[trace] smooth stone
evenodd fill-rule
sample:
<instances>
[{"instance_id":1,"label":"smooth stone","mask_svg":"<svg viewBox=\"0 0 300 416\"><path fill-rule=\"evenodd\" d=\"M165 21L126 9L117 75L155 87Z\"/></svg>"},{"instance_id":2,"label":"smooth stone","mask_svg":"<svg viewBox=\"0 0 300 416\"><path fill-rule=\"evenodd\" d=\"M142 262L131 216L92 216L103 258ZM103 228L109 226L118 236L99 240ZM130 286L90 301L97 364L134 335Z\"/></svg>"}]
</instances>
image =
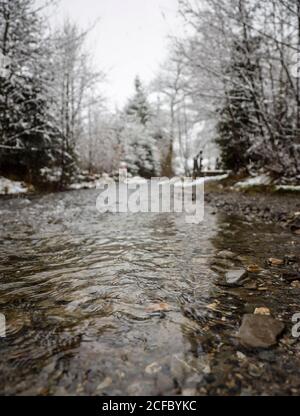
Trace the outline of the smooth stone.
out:
<instances>
[{"instance_id":1,"label":"smooth stone","mask_svg":"<svg viewBox=\"0 0 300 416\"><path fill-rule=\"evenodd\" d=\"M284 330L285 327L283 323L275 319L270 316L262 315L252 315L248 314L243 317L243 321L239 331L238 336L242 345L246 347L253 348L269 348L277 344L277 340Z\"/></svg>"},{"instance_id":2,"label":"smooth stone","mask_svg":"<svg viewBox=\"0 0 300 416\"><path fill-rule=\"evenodd\" d=\"M243 269L237 269L239 270L234 270L230 271L225 274L225 280L227 285L232 286L240 285L241 281L244 280L247 275L247 272Z\"/></svg>"},{"instance_id":3,"label":"smooth stone","mask_svg":"<svg viewBox=\"0 0 300 416\"><path fill-rule=\"evenodd\" d=\"M236 258L237 256L236 254L228 250L224 250L220 252L217 255L218 258L225 259L229 259L231 260Z\"/></svg>"},{"instance_id":4,"label":"smooth stone","mask_svg":"<svg viewBox=\"0 0 300 416\"><path fill-rule=\"evenodd\" d=\"M298 281L294 281L291 283L291 287L295 289L300 289L300 282Z\"/></svg>"},{"instance_id":5,"label":"smooth stone","mask_svg":"<svg viewBox=\"0 0 300 416\"><path fill-rule=\"evenodd\" d=\"M284 271L282 274L283 279L288 281L290 282L299 281L300 279L300 272L294 271Z\"/></svg>"}]
</instances>

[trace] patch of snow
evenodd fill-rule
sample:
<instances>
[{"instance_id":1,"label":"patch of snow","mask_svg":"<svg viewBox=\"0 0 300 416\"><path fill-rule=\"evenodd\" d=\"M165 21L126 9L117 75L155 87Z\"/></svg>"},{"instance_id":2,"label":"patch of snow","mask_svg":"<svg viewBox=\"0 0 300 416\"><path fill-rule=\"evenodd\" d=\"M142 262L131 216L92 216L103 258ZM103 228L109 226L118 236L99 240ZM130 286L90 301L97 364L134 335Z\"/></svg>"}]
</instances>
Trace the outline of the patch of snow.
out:
<instances>
[{"instance_id":1,"label":"patch of snow","mask_svg":"<svg viewBox=\"0 0 300 416\"><path fill-rule=\"evenodd\" d=\"M71 184L68 189L71 190L81 190L96 189L98 184L98 181L93 181L95 182L84 182Z\"/></svg>"},{"instance_id":2,"label":"patch of snow","mask_svg":"<svg viewBox=\"0 0 300 416\"><path fill-rule=\"evenodd\" d=\"M279 185L281 186L277 186L276 189L278 191L287 191L296 192L300 192L300 186L286 185Z\"/></svg>"},{"instance_id":3,"label":"patch of snow","mask_svg":"<svg viewBox=\"0 0 300 416\"><path fill-rule=\"evenodd\" d=\"M204 180L206 182L211 182L224 180L228 178L229 176L229 174L224 174L222 175L213 176L209 177L205 177Z\"/></svg>"},{"instance_id":4,"label":"patch of snow","mask_svg":"<svg viewBox=\"0 0 300 416\"><path fill-rule=\"evenodd\" d=\"M48 182L51 183L55 183L59 182L60 178L61 178L62 172L60 168L52 168L54 169L46 168L42 168L40 171L41 176Z\"/></svg>"},{"instance_id":5,"label":"patch of snow","mask_svg":"<svg viewBox=\"0 0 300 416\"><path fill-rule=\"evenodd\" d=\"M247 178L246 180L236 183L234 187L238 189L244 189L256 186L264 186L269 185L272 183L272 179L267 175L265 174L263 174L255 177Z\"/></svg>"},{"instance_id":6,"label":"patch of snow","mask_svg":"<svg viewBox=\"0 0 300 416\"><path fill-rule=\"evenodd\" d=\"M26 194L28 191L28 189L23 183L10 180L6 178L2 177L0 177L0 195L11 195Z\"/></svg>"},{"instance_id":7,"label":"patch of snow","mask_svg":"<svg viewBox=\"0 0 300 416\"><path fill-rule=\"evenodd\" d=\"M225 175L211 176L210 176L199 178L191 182L185 184L184 187L190 187L200 185L211 182L220 181L228 178L229 175L227 174L223 174ZM181 181L177 181L179 182L175 183L175 186L181 186Z\"/></svg>"},{"instance_id":8,"label":"patch of snow","mask_svg":"<svg viewBox=\"0 0 300 416\"><path fill-rule=\"evenodd\" d=\"M141 177L137 176L135 177L126 179L125 182L127 184L133 184L133 185L135 184L140 185L138 184L143 184L147 183L147 180Z\"/></svg>"}]
</instances>

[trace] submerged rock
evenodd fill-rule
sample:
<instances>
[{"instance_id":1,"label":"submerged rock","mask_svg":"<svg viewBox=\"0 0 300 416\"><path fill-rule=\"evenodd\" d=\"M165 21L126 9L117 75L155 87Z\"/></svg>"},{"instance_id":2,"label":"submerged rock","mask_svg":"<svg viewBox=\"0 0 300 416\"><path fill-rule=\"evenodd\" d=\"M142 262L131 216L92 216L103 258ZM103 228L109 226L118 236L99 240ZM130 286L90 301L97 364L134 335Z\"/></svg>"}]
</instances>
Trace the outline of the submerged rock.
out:
<instances>
[{"instance_id":1,"label":"submerged rock","mask_svg":"<svg viewBox=\"0 0 300 416\"><path fill-rule=\"evenodd\" d=\"M291 232L297 235L300 235L300 213L298 212L296 213L295 213L291 222L290 223L290 228Z\"/></svg>"},{"instance_id":2,"label":"submerged rock","mask_svg":"<svg viewBox=\"0 0 300 416\"><path fill-rule=\"evenodd\" d=\"M282 273L282 277L283 279L288 281L289 282L300 281L300 272L294 271L285 271Z\"/></svg>"},{"instance_id":3,"label":"submerged rock","mask_svg":"<svg viewBox=\"0 0 300 416\"><path fill-rule=\"evenodd\" d=\"M220 252L217 255L218 258L223 259L229 259L231 260L236 258L237 256L236 254L229 250L224 250Z\"/></svg>"},{"instance_id":4,"label":"submerged rock","mask_svg":"<svg viewBox=\"0 0 300 416\"><path fill-rule=\"evenodd\" d=\"M300 289L300 281L294 281L291 283L291 287L296 289Z\"/></svg>"},{"instance_id":5,"label":"submerged rock","mask_svg":"<svg viewBox=\"0 0 300 416\"><path fill-rule=\"evenodd\" d=\"M231 286L240 286L242 282L247 276L247 271L246 271L243 269L235 269L237 270L232 270L226 273L225 275L225 279L226 285Z\"/></svg>"},{"instance_id":6,"label":"submerged rock","mask_svg":"<svg viewBox=\"0 0 300 416\"><path fill-rule=\"evenodd\" d=\"M285 327L283 323L275 319L270 316L264 315L252 315L248 314L244 316L242 324L239 331L238 336L242 345L249 348L269 348L276 345L278 337L281 335Z\"/></svg>"},{"instance_id":7,"label":"submerged rock","mask_svg":"<svg viewBox=\"0 0 300 416\"><path fill-rule=\"evenodd\" d=\"M285 262L287 265L291 264L298 263L300 262L300 258L295 255L286 255L284 258Z\"/></svg>"},{"instance_id":8,"label":"submerged rock","mask_svg":"<svg viewBox=\"0 0 300 416\"><path fill-rule=\"evenodd\" d=\"M161 372L162 368L157 362L155 362L149 365L145 368L145 373L149 375L153 375L158 373Z\"/></svg>"}]
</instances>

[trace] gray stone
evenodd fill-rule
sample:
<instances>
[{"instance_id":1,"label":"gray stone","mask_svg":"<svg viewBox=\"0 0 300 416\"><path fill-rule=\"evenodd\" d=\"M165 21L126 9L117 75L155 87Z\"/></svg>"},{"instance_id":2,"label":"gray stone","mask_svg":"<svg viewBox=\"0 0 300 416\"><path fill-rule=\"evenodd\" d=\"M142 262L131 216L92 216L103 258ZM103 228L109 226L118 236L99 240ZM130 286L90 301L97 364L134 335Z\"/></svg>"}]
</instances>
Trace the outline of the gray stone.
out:
<instances>
[{"instance_id":1,"label":"gray stone","mask_svg":"<svg viewBox=\"0 0 300 416\"><path fill-rule=\"evenodd\" d=\"M228 250L224 250L220 252L217 255L218 258L225 259L231 259L231 260L236 258L237 256L236 254Z\"/></svg>"},{"instance_id":2,"label":"gray stone","mask_svg":"<svg viewBox=\"0 0 300 416\"><path fill-rule=\"evenodd\" d=\"M284 330L285 327L283 323L275 319L270 316L262 315L252 315L248 314L244 316L243 321L238 334L238 337L242 345L249 348L263 348L267 349L277 344L277 340Z\"/></svg>"},{"instance_id":3,"label":"gray stone","mask_svg":"<svg viewBox=\"0 0 300 416\"><path fill-rule=\"evenodd\" d=\"M225 276L225 280L227 285L230 286L239 286L244 279L246 278L247 274L247 272L243 269L236 269L238 270L233 270L226 273Z\"/></svg>"}]
</instances>

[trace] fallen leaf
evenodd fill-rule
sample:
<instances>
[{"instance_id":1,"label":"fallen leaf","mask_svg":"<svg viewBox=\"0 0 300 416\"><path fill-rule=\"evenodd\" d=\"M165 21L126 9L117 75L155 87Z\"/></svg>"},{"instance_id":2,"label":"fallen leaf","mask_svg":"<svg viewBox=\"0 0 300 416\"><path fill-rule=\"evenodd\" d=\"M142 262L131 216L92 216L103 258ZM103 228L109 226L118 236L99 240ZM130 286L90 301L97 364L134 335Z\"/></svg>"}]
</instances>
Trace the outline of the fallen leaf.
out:
<instances>
[{"instance_id":1,"label":"fallen leaf","mask_svg":"<svg viewBox=\"0 0 300 416\"><path fill-rule=\"evenodd\" d=\"M271 315L271 311L268 308L264 307L259 307L261 308L256 308L254 314L257 315L262 315L269 316Z\"/></svg>"},{"instance_id":2,"label":"fallen leaf","mask_svg":"<svg viewBox=\"0 0 300 416\"><path fill-rule=\"evenodd\" d=\"M258 273L262 270L261 269L258 265L254 264L251 265L250 265L247 267L247 271L250 273Z\"/></svg>"},{"instance_id":3,"label":"fallen leaf","mask_svg":"<svg viewBox=\"0 0 300 416\"><path fill-rule=\"evenodd\" d=\"M216 302L214 303L213 303L209 305L207 305L207 309L209 309L213 311L216 311L218 306L218 303Z\"/></svg>"},{"instance_id":4,"label":"fallen leaf","mask_svg":"<svg viewBox=\"0 0 300 416\"><path fill-rule=\"evenodd\" d=\"M159 373L162 369L162 367L156 362L155 362L151 364L146 367L145 370L146 374L151 375L153 375Z\"/></svg>"},{"instance_id":5,"label":"fallen leaf","mask_svg":"<svg viewBox=\"0 0 300 416\"><path fill-rule=\"evenodd\" d=\"M242 352L238 351L236 354L238 359L242 361L243 361L247 358L246 355L245 356Z\"/></svg>"},{"instance_id":6,"label":"fallen leaf","mask_svg":"<svg viewBox=\"0 0 300 416\"><path fill-rule=\"evenodd\" d=\"M284 265L284 260L275 258L272 258L268 259L268 261L269 265L274 266L280 266Z\"/></svg>"},{"instance_id":7,"label":"fallen leaf","mask_svg":"<svg viewBox=\"0 0 300 416\"><path fill-rule=\"evenodd\" d=\"M153 304L149 306L146 310L146 312L150 313L161 312L166 312L170 311L171 307L166 303L160 303L158 304Z\"/></svg>"},{"instance_id":8,"label":"fallen leaf","mask_svg":"<svg viewBox=\"0 0 300 416\"><path fill-rule=\"evenodd\" d=\"M107 379L106 377L102 383L98 385L97 390L102 390L108 388L112 383L112 379L109 377L107 377Z\"/></svg>"}]
</instances>

